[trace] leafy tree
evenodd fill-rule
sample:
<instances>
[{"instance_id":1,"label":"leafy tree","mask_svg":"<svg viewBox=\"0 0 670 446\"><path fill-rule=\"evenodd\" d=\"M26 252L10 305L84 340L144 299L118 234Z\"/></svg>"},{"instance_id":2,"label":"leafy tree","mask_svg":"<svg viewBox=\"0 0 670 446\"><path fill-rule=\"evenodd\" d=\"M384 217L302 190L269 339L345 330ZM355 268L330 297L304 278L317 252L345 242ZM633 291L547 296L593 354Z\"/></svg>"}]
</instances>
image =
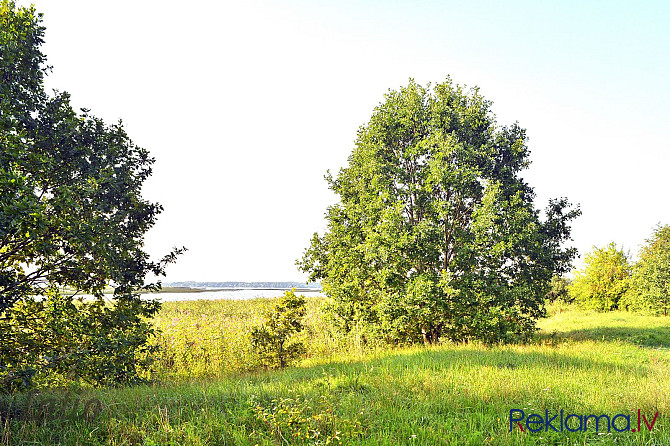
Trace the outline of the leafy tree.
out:
<instances>
[{"instance_id":1,"label":"leafy tree","mask_svg":"<svg viewBox=\"0 0 670 446\"><path fill-rule=\"evenodd\" d=\"M655 228L651 237L642 248L639 254L639 258L633 269L632 276L632 286L630 291L624 299L624 306L630 309L643 309L667 315L670 308L670 225L660 225Z\"/></svg>"},{"instance_id":2,"label":"leafy tree","mask_svg":"<svg viewBox=\"0 0 670 446\"><path fill-rule=\"evenodd\" d=\"M571 280L565 277L554 275L551 280L551 288L547 295L547 300L553 302L559 300L564 302L569 303L573 302L574 298L570 296L569 292L569 288L571 284Z\"/></svg>"},{"instance_id":3,"label":"leafy tree","mask_svg":"<svg viewBox=\"0 0 670 446\"><path fill-rule=\"evenodd\" d=\"M138 356L152 332L144 320L158 310L158 303L142 301L136 293L139 289L158 289L161 283L145 285L146 274L164 275L164 266L173 260L182 250L174 250L160 261L151 261L142 248L144 236L162 209L159 204L146 201L141 196L142 185L151 173L152 159L147 151L133 144L120 124L108 125L85 110L78 114L73 110L67 93L46 94L42 81L47 71L45 56L40 51L44 30L34 8L18 8L13 1L2 0L0 4L0 208L0 381L9 388L28 383L37 370L59 371L98 383L135 380L140 362ZM92 293L97 300L78 303L58 291L67 286L73 293ZM103 303L103 290L110 285L114 288L112 303Z\"/></svg>"},{"instance_id":4,"label":"leafy tree","mask_svg":"<svg viewBox=\"0 0 670 446\"><path fill-rule=\"evenodd\" d=\"M584 307L601 311L607 311L617 309L622 298L627 292L630 285L631 268L626 253L612 242L608 246L601 248L594 247L592 251L585 256L584 268L576 273L570 288L570 293L578 303Z\"/></svg>"},{"instance_id":5,"label":"leafy tree","mask_svg":"<svg viewBox=\"0 0 670 446\"><path fill-rule=\"evenodd\" d=\"M302 319L305 313L305 297L297 296L293 290L285 293L267 316L264 324L253 329L251 333L251 341L253 349L257 352L262 365L273 368L282 368L301 356L305 351L303 343L291 341L292 336L303 329Z\"/></svg>"},{"instance_id":6,"label":"leafy tree","mask_svg":"<svg viewBox=\"0 0 670 446\"><path fill-rule=\"evenodd\" d=\"M518 175L529 164L526 132L516 124L499 128L487 102L476 88L468 91L448 80L428 88L411 81L408 86L388 93L359 134L347 166L334 178L329 173L326 180L341 201L327 210L328 229L324 235L315 234L299 265L314 280L320 280L331 301L341 329L349 330L356 324L366 324L372 334L395 340L435 342L442 338L454 340L480 339L495 342L527 337L535 328L535 320L545 314L544 303L552 275L566 272L576 251L560 247L570 234L569 222L579 214L579 209L571 209L566 199L551 200L543 221L533 204L534 192Z\"/></svg>"}]
</instances>

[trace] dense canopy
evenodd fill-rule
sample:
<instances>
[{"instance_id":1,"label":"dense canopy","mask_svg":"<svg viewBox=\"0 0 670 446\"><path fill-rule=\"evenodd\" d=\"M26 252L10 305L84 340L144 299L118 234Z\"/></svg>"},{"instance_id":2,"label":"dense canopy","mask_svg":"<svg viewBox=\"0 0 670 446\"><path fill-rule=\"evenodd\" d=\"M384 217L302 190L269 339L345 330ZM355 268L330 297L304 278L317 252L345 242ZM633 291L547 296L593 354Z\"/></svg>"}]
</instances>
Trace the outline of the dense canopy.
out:
<instances>
[{"instance_id":1,"label":"dense canopy","mask_svg":"<svg viewBox=\"0 0 670 446\"><path fill-rule=\"evenodd\" d=\"M373 113L369 122L359 130L357 142L345 168L335 177L328 175L328 184L341 200L327 209L327 233L315 236L299 264L315 280L320 280L333 302L334 314L344 330L364 327L367 332L398 340L422 339L428 344L443 339L459 340L482 339L493 342L523 338L534 331L536 319L544 314L544 301L552 275L567 272L576 250L561 246L570 236L569 222L579 214L564 198L550 201L543 218L534 205L534 191L519 175L529 164L526 131L518 125L498 126L488 101L475 89L467 90L448 79L442 83L425 87L413 82L397 91L390 91Z\"/></svg>"}]
</instances>

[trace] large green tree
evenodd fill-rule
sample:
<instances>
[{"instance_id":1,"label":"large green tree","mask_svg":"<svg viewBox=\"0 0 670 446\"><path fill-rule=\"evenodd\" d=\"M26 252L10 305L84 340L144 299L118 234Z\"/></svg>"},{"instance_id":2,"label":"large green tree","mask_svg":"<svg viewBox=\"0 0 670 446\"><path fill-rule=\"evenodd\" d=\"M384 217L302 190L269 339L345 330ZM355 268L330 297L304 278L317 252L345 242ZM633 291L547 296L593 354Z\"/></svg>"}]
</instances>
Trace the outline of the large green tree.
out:
<instances>
[{"instance_id":1,"label":"large green tree","mask_svg":"<svg viewBox=\"0 0 670 446\"><path fill-rule=\"evenodd\" d=\"M369 123L361 128L348 164L336 177L326 176L330 187L341 200L327 209L327 233L314 236L299 265L314 280L320 280L333 303L333 311L342 329L349 330L358 324L375 333L394 340L418 340L433 344L441 338L455 340L481 339L492 342L524 338L534 331L535 321L545 314L544 303L552 275L567 271L576 250L561 247L570 234L569 222L580 213L564 199L551 200L543 218L533 204L534 192L518 174L529 165L526 131L516 124L499 127L487 101L475 89L467 90L448 79L444 82L428 88L413 82L397 91L390 91L373 113Z\"/></svg>"},{"instance_id":2,"label":"large green tree","mask_svg":"<svg viewBox=\"0 0 670 446\"><path fill-rule=\"evenodd\" d=\"M180 250L175 250L159 261L151 261L143 248L144 233L153 225L162 207L142 198L141 189L154 161L147 151L133 144L120 124L108 125L85 110L79 113L72 109L67 93L47 94L42 81L48 70L41 49L44 31L40 17L33 8L19 8L11 1L3 0L0 5L0 378L9 386L19 381L25 384L42 367L70 375L79 375L95 382L132 380L136 375L137 352L145 347L151 331L145 319L158 311L156 302L142 301L136 293L140 288L156 289L160 284L144 284L147 274L163 275L165 264L174 260ZM92 293L98 300L77 303L59 292L64 286L75 293ZM103 303L103 289L110 286L115 289L111 303Z\"/></svg>"}]
</instances>

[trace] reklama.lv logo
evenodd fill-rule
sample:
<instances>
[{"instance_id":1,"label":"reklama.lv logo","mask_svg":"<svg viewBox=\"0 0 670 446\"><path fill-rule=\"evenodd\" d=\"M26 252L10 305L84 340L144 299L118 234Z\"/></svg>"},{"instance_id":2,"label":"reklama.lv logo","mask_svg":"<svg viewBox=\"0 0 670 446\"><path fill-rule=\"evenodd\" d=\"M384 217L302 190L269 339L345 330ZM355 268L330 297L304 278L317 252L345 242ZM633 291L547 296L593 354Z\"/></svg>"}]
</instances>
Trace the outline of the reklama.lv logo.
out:
<instances>
[{"instance_id":1,"label":"reklama.lv logo","mask_svg":"<svg viewBox=\"0 0 670 446\"><path fill-rule=\"evenodd\" d=\"M592 420L595 424L595 432L599 432L600 429L604 430L606 424L607 432L611 432L612 429L618 432L641 432L641 423L643 422L647 429L651 432L657 420L659 413L655 413L650 423L646 416L642 414L640 409L637 410L637 427L631 428L631 415L621 414L617 414L610 418L607 414L600 415L590 414L586 415L570 414L564 417L564 410L550 418L548 409L545 410L544 418L542 415L533 413L526 416L525 412L521 409L510 409L510 424L509 428L510 432L516 428L523 432L527 430L531 432L548 432L551 430L555 432L564 432L564 429L569 432L586 432ZM525 430L522 424L525 419Z\"/></svg>"}]
</instances>

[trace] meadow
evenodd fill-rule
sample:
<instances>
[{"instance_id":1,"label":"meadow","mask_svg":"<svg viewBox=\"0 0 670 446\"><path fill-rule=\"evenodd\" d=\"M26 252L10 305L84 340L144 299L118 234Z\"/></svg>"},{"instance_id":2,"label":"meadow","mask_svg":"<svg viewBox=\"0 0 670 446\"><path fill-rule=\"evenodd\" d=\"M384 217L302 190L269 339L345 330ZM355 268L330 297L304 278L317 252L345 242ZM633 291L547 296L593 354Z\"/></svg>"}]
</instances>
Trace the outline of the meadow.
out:
<instances>
[{"instance_id":1,"label":"meadow","mask_svg":"<svg viewBox=\"0 0 670 446\"><path fill-rule=\"evenodd\" d=\"M72 388L3 397L0 444L101 445L314 445L344 444L379 445L579 445L602 444L670 445L670 318L622 312L600 313L585 311L566 305L552 305L533 342L523 345L493 346L448 343L428 348L421 346L365 346L355 333L347 337L336 336L331 330L322 309L324 298L308 299L305 331L300 334L308 348L306 357L296 366L278 371L259 370L248 342L248 334L270 307L273 299L167 302L156 320L160 350L150 385L102 389ZM637 409L650 421L659 412L651 433L643 421L640 432L595 431L592 418L585 432L522 431L515 425L510 433L510 409L553 416L564 410L566 414L630 415L632 429L637 427Z\"/></svg>"}]
</instances>

